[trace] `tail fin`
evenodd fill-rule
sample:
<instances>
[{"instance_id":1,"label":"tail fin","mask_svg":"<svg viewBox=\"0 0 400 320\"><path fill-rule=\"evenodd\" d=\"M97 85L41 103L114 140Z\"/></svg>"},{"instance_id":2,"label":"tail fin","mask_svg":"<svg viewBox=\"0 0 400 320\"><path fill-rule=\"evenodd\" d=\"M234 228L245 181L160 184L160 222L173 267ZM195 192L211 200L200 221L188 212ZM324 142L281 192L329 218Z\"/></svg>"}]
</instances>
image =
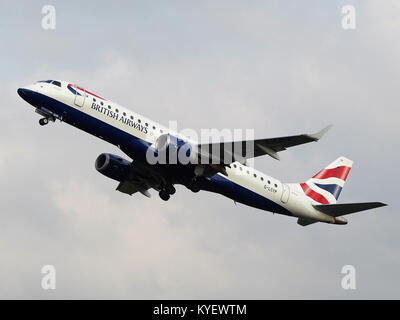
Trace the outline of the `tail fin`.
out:
<instances>
[{"instance_id":1,"label":"tail fin","mask_svg":"<svg viewBox=\"0 0 400 320\"><path fill-rule=\"evenodd\" d=\"M300 186L307 197L311 198L316 204L335 204L338 199L350 171L352 167L353 161L343 157L339 157L325 168L304 183L300 183Z\"/></svg>"}]
</instances>

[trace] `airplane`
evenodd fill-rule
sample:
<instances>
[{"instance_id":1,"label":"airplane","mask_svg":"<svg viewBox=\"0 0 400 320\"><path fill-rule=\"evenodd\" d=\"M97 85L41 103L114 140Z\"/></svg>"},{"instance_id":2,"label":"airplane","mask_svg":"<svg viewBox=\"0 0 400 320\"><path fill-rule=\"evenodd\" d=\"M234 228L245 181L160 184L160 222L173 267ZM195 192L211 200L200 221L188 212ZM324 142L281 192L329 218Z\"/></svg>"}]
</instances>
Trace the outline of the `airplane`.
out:
<instances>
[{"instance_id":1,"label":"airplane","mask_svg":"<svg viewBox=\"0 0 400 320\"><path fill-rule=\"evenodd\" d=\"M305 226L318 222L340 225L347 224L347 220L342 216L387 205L380 202L350 203L336 204L353 164L351 160L345 157L340 157L306 181L299 183L284 183L275 178L260 172L246 165L248 159L266 155L279 160L278 153L290 147L320 140L331 126L327 127L316 133L254 140L210 143L201 144L177 133L145 117L127 109L92 92L67 81L55 80L42 80L17 90L18 95L32 106L41 117L39 124L43 126L57 120L64 122L115 145L132 160L127 160L117 155L106 153L99 154L95 162L96 170L107 177L119 182L116 190L129 195L137 193L150 197L150 188L158 191L160 198L166 201L176 192L174 185L183 185L195 193L202 190L220 194L245 205L263 210L296 218L299 225ZM186 155L190 161L172 161L177 153ZM156 159L164 155L164 161L151 162L149 155Z\"/></svg>"}]
</instances>

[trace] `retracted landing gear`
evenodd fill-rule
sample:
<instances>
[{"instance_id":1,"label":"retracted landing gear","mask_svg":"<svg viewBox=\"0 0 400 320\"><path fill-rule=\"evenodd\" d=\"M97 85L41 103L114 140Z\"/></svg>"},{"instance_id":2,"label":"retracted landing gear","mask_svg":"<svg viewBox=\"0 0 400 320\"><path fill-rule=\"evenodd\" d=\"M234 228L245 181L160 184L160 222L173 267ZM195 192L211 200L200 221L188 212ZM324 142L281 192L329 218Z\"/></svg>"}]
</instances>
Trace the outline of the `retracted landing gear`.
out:
<instances>
[{"instance_id":1,"label":"retracted landing gear","mask_svg":"<svg viewBox=\"0 0 400 320\"><path fill-rule=\"evenodd\" d=\"M49 119L45 117L46 118L43 118L39 120L39 124L42 126L47 125L49 123Z\"/></svg>"}]
</instances>

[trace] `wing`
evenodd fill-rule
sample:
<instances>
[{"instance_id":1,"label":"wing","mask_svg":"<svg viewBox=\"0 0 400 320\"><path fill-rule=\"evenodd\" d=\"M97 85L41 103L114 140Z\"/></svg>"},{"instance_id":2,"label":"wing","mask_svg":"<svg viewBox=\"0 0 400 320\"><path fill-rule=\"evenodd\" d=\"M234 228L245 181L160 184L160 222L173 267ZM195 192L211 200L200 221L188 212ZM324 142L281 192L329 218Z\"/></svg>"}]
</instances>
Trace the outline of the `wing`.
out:
<instances>
[{"instance_id":1,"label":"wing","mask_svg":"<svg viewBox=\"0 0 400 320\"><path fill-rule=\"evenodd\" d=\"M268 155L275 159L279 160L278 152L282 151L294 146L317 141L333 126L330 125L318 132L313 134L304 134L282 137L263 139L242 141L205 144L198 145L202 157L207 156L215 162L212 163L224 163L225 165L235 161L243 162L247 159L264 155ZM226 159L233 159L230 161L226 161Z\"/></svg>"},{"instance_id":2,"label":"wing","mask_svg":"<svg viewBox=\"0 0 400 320\"><path fill-rule=\"evenodd\" d=\"M156 171L152 167L136 162L132 162L130 166L130 173L127 179L120 182L115 190L131 195L135 193L139 192L147 197L152 197L148 190L151 189L160 190L160 187L163 183L163 177Z\"/></svg>"},{"instance_id":3,"label":"wing","mask_svg":"<svg viewBox=\"0 0 400 320\"><path fill-rule=\"evenodd\" d=\"M149 192L150 187L143 183L138 183L130 181L123 181L121 182L120 182L116 189L117 190L123 193L125 193L131 195L137 192L139 192L146 196L150 198L151 196Z\"/></svg>"}]
</instances>

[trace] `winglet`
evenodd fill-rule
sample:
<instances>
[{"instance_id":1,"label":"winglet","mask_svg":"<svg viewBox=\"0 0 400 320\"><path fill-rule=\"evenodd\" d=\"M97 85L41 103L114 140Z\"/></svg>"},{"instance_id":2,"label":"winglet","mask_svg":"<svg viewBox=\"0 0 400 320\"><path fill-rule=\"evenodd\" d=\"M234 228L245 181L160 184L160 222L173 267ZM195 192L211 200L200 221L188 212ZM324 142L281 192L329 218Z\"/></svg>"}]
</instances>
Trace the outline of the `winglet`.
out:
<instances>
[{"instance_id":1,"label":"winglet","mask_svg":"<svg viewBox=\"0 0 400 320\"><path fill-rule=\"evenodd\" d=\"M329 125L320 131L316 133L312 134L309 134L308 136L315 140L316 141L317 141L322 138L325 134L333 125L331 124Z\"/></svg>"}]
</instances>

